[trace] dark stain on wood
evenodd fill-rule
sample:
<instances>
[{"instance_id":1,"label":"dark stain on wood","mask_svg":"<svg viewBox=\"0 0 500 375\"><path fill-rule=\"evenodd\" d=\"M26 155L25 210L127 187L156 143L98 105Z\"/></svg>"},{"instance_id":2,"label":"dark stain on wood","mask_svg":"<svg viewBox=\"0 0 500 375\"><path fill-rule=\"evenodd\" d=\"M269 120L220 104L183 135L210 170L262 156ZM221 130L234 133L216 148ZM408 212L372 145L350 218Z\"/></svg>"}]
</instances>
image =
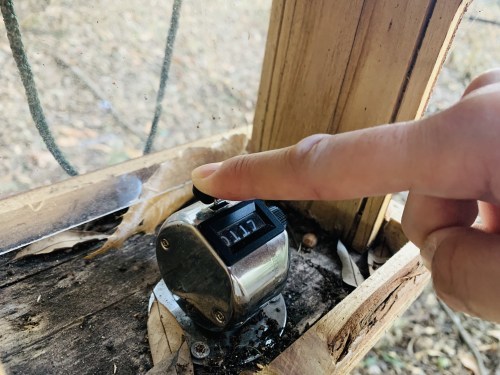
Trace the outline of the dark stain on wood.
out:
<instances>
[{"instance_id":1,"label":"dark stain on wood","mask_svg":"<svg viewBox=\"0 0 500 375\"><path fill-rule=\"evenodd\" d=\"M147 334L147 310L148 300L154 286L160 279L154 252L154 236L135 236L127 242L121 250L112 251L92 261L83 260L84 256L95 250L95 246L79 246L72 250L14 261L14 253L0 258L0 274L5 275L0 282L1 305L0 310L0 335L1 359L9 374L66 374L71 373L94 374L113 374L115 364L119 374L139 374L147 372L152 366ZM340 279L340 263L335 252L336 238L320 229L316 224L293 211L289 211L288 215L293 233L291 237L301 238L304 233L313 232L319 237L318 245L314 250L302 251L292 250L292 261L289 279L283 294L287 303L288 323L281 342L257 362L268 363L351 291ZM226 366L225 373L238 373L243 369L237 366Z\"/></svg>"}]
</instances>

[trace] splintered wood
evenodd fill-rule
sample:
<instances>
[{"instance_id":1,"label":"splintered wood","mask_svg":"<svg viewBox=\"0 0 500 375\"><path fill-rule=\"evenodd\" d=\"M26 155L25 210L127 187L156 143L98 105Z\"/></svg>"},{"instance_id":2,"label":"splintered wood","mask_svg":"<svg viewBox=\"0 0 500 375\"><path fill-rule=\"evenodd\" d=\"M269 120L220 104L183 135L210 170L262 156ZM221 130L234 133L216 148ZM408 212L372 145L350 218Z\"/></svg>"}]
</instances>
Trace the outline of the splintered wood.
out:
<instances>
[{"instance_id":1,"label":"splintered wood","mask_svg":"<svg viewBox=\"0 0 500 375\"><path fill-rule=\"evenodd\" d=\"M318 322L265 368L260 373L265 374L348 374L380 337L384 331L411 303L419 295L430 279L430 274L422 265L419 258L419 250L413 245L409 243Z\"/></svg>"}]
</instances>

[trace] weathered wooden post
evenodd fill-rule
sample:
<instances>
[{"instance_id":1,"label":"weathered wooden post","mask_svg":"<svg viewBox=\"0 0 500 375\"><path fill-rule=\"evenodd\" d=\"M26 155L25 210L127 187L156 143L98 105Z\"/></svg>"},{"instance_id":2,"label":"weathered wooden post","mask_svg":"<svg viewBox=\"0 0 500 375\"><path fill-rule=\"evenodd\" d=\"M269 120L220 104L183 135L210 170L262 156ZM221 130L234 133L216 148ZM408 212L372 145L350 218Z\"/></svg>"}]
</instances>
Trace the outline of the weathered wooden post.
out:
<instances>
[{"instance_id":1,"label":"weathered wooden post","mask_svg":"<svg viewBox=\"0 0 500 375\"><path fill-rule=\"evenodd\" d=\"M253 152L288 146L311 134L318 133L339 133L381 124L415 119L421 116L457 26L469 1L461 0L425 0L413 1L391 0L342 0L338 1L274 0L252 138ZM379 229L388 203L388 197L377 197L360 200L336 202L301 202L300 207L311 212L325 227L338 231L343 239L354 248L361 251L373 240Z\"/></svg>"}]
</instances>

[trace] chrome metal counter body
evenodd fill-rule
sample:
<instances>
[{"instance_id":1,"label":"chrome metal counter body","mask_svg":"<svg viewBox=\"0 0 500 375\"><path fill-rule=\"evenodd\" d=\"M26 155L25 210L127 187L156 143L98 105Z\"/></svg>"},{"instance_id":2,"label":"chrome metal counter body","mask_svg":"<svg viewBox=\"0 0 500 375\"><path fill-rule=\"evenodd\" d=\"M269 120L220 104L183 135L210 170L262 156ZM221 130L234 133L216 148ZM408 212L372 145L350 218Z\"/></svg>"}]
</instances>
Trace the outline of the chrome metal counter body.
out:
<instances>
[{"instance_id":1,"label":"chrome metal counter body","mask_svg":"<svg viewBox=\"0 0 500 375\"><path fill-rule=\"evenodd\" d=\"M288 238L285 229L280 233L232 264L224 261L219 251L213 247L199 229L200 224L212 218L222 216L240 202L229 202L217 211L199 202L173 214L161 227L157 240L157 257L161 275L167 286L176 298L179 305L198 325L213 331L221 331L231 329L244 323L269 301L280 293L284 286L288 274L289 264Z\"/></svg>"}]
</instances>

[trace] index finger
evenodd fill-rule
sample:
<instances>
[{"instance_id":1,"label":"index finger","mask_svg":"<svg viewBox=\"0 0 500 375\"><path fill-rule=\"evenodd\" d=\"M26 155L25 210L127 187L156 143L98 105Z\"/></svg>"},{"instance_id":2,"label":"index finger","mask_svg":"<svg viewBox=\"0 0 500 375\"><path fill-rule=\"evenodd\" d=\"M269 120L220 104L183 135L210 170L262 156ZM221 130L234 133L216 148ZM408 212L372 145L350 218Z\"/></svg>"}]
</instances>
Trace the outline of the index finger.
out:
<instances>
[{"instance_id":1,"label":"index finger","mask_svg":"<svg viewBox=\"0 0 500 375\"><path fill-rule=\"evenodd\" d=\"M488 147L497 148L491 135L475 126L470 126L471 120L481 124L481 114L474 114L474 102L479 99L475 97L461 103L453 108L420 121L381 126L335 135L316 135L306 138L297 144L288 148L232 158L220 164L211 164L195 169L192 174L193 182L200 190L215 197L237 200L255 198L279 200L339 200L384 194L407 190L412 190L422 194L458 199L480 199L485 194L484 185L485 164L480 161L483 153L488 153Z\"/></svg>"},{"instance_id":2,"label":"index finger","mask_svg":"<svg viewBox=\"0 0 500 375\"><path fill-rule=\"evenodd\" d=\"M293 146L278 150L234 157L222 163L204 166L193 171L193 182L200 190L217 197L236 200L253 198L272 199L290 199L294 200L307 199L346 199L369 194L384 194L388 189L395 191L406 187L398 173L394 173L394 168L398 163L397 170L406 162L400 161L396 163L390 159L395 154L405 157L404 146L406 129L398 126L391 128L375 128L352 133L339 134L334 136L324 134L310 136ZM393 141L387 142L387 132ZM393 172L387 174L388 168ZM394 143L394 137L399 139Z\"/></svg>"}]
</instances>

